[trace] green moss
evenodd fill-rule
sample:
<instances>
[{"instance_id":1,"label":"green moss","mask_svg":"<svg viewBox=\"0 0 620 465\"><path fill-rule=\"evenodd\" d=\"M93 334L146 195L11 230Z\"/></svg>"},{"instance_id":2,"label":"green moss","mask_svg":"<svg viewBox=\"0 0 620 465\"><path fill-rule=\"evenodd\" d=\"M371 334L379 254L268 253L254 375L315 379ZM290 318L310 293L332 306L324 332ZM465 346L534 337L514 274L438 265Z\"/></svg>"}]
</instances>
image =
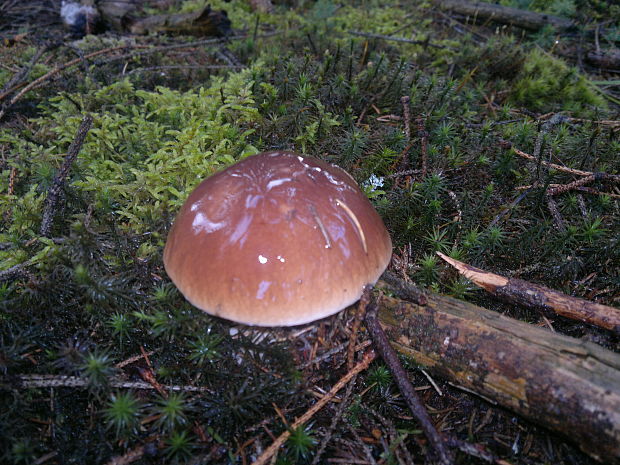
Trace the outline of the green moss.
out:
<instances>
[{"instance_id":1,"label":"green moss","mask_svg":"<svg viewBox=\"0 0 620 465\"><path fill-rule=\"evenodd\" d=\"M45 145L23 143L19 136L3 131L0 138L24 151L24 156L35 164L46 160L50 151L64 151L72 141L81 117L72 100L80 99L85 107L90 109L94 118L93 126L81 151L75 167L77 174L70 184L76 194L82 196L99 211L118 217L122 226L137 232L149 231L154 222L161 222L166 212L177 210L193 187L203 179L217 170L243 157L258 151L247 139L253 131L251 125L261 120L252 95L251 69L230 75L229 79L216 79L209 87L187 92L178 92L162 87L153 92L136 90L128 80L115 83L89 95L55 97L45 109L45 117L35 120L41 137L50 132L54 135ZM33 185L28 194L17 199L1 198L0 203L3 212L11 211L14 218L8 231L14 236L32 236L37 231L42 200L42 196ZM26 167L22 167L32 177L36 174Z\"/></svg>"},{"instance_id":2,"label":"green moss","mask_svg":"<svg viewBox=\"0 0 620 465\"><path fill-rule=\"evenodd\" d=\"M589 81L574 68L567 65L560 59L551 56L535 47L526 57L522 69L513 84L510 95L510 102L518 105L522 105L534 110L541 111L565 110L580 114L591 112L594 107L606 108L606 104L603 98L595 92Z\"/></svg>"}]
</instances>

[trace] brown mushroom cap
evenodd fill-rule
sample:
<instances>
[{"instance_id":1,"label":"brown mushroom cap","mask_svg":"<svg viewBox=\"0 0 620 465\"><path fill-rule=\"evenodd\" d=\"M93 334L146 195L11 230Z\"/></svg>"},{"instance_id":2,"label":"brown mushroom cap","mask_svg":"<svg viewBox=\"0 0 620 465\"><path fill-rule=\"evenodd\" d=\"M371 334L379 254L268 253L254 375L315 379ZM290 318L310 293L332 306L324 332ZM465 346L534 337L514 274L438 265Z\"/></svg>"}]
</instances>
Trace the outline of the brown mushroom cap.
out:
<instances>
[{"instance_id":1,"label":"brown mushroom cap","mask_svg":"<svg viewBox=\"0 0 620 465\"><path fill-rule=\"evenodd\" d=\"M333 314L358 300L366 283L375 283L389 263L391 256L391 239L380 217L350 175L337 166L312 158L289 152L268 152L251 156L203 181L191 194L181 209L169 234L164 253L165 268L174 283L192 304L210 314L245 324L265 326L288 326L306 323Z\"/></svg>"}]
</instances>

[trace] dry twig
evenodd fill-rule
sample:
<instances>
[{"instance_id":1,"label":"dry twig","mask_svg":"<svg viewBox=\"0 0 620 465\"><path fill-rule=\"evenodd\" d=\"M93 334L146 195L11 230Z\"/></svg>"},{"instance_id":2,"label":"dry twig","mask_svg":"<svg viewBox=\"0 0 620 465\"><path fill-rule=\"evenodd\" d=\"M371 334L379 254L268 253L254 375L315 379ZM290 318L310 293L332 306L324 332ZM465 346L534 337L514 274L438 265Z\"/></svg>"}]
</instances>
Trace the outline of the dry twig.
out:
<instances>
[{"instance_id":1,"label":"dry twig","mask_svg":"<svg viewBox=\"0 0 620 465\"><path fill-rule=\"evenodd\" d=\"M37 51L31 59L29 63L25 66L18 72L5 84L0 92L0 101L4 99L8 95L12 92L19 88L32 69L39 60L44 53L52 47L48 45L40 48Z\"/></svg>"},{"instance_id":2,"label":"dry twig","mask_svg":"<svg viewBox=\"0 0 620 465\"><path fill-rule=\"evenodd\" d=\"M558 230L563 232L567 230L563 219L561 215L557 204L554 199L550 195L546 195L546 199L548 208L552 216L555 225Z\"/></svg>"},{"instance_id":3,"label":"dry twig","mask_svg":"<svg viewBox=\"0 0 620 465\"><path fill-rule=\"evenodd\" d=\"M572 187L572 189L578 191L595 195L606 195L612 198L620 198L620 194L609 193L607 192L602 192L590 187L576 186L578 187ZM516 190L528 190L538 186L535 184L533 185L529 185L519 186L515 187ZM567 186L563 184L556 184L552 183L547 186L548 188L552 189L559 188Z\"/></svg>"},{"instance_id":4,"label":"dry twig","mask_svg":"<svg viewBox=\"0 0 620 465\"><path fill-rule=\"evenodd\" d=\"M572 319L586 322L612 331L620 335L620 309L588 301L580 298L569 296L549 288L514 278L508 278L479 269L446 256L440 252L436 252L440 257L456 268L458 272L476 284L492 294L503 298L511 302L517 302L531 308L550 309L562 316Z\"/></svg>"},{"instance_id":5,"label":"dry twig","mask_svg":"<svg viewBox=\"0 0 620 465\"><path fill-rule=\"evenodd\" d=\"M404 140L408 143L411 137L410 122L410 97L406 95L401 97L401 102L403 106L403 115L405 135L406 139Z\"/></svg>"},{"instance_id":6,"label":"dry twig","mask_svg":"<svg viewBox=\"0 0 620 465\"><path fill-rule=\"evenodd\" d=\"M55 214L62 189L68 175L69 171L79 152L82 146L93 121L92 116L86 115L83 119L78 129L75 137L69 148L66 156L51 185L45 202L40 229L40 234L45 237L49 237L53 220Z\"/></svg>"},{"instance_id":7,"label":"dry twig","mask_svg":"<svg viewBox=\"0 0 620 465\"><path fill-rule=\"evenodd\" d=\"M49 79L62 71L79 63L86 59L89 59L104 54L109 53L126 48L126 45L113 47L93 52L82 57L77 58L55 68L44 75L36 79L26 86L12 98L9 101L0 111L0 120L3 117L7 109L18 101L26 93L42 85ZM9 92L5 92L1 97L5 97Z\"/></svg>"},{"instance_id":8,"label":"dry twig","mask_svg":"<svg viewBox=\"0 0 620 465\"><path fill-rule=\"evenodd\" d=\"M575 169L552 163L543 160L539 162L546 166L562 172L573 174L581 176L589 176L596 175L600 177L599 179L606 180L610 180L616 182L620 181L620 175L613 175L605 173L596 173ZM510 144L511 147L514 152L521 157L529 160L538 162L538 160L533 156L518 149Z\"/></svg>"},{"instance_id":9,"label":"dry twig","mask_svg":"<svg viewBox=\"0 0 620 465\"><path fill-rule=\"evenodd\" d=\"M163 447L163 442L158 439L160 438L155 438L155 440L148 441L147 443L139 445L129 450L122 455L113 457L106 465L127 465L143 458L148 449L153 448L158 449Z\"/></svg>"},{"instance_id":10,"label":"dry twig","mask_svg":"<svg viewBox=\"0 0 620 465\"><path fill-rule=\"evenodd\" d=\"M328 429L321 441L311 465L317 465L319 462L321 457L331 438L332 434L346 409L349 405L348 399L349 399L355 386L356 376L351 379L348 385L342 400L335 413Z\"/></svg>"},{"instance_id":11,"label":"dry twig","mask_svg":"<svg viewBox=\"0 0 620 465\"><path fill-rule=\"evenodd\" d=\"M355 308L353 324L351 326L351 332L349 338L349 343L347 353L347 370L352 370L354 363L354 357L356 350L357 334L358 334L361 321L364 317L365 308L368 302L368 297L367 293L364 293Z\"/></svg>"},{"instance_id":12,"label":"dry twig","mask_svg":"<svg viewBox=\"0 0 620 465\"><path fill-rule=\"evenodd\" d=\"M7 378L8 382L14 380L19 387L24 388L53 388L57 387L76 388L83 388L88 386L88 380L77 376L51 375L23 375L12 378ZM109 386L116 388L146 390L156 390L152 384L145 382L126 381L116 378L109 379ZM183 385L160 385L160 387L167 391L196 392L212 392L209 388L197 386Z\"/></svg>"},{"instance_id":13,"label":"dry twig","mask_svg":"<svg viewBox=\"0 0 620 465\"><path fill-rule=\"evenodd\" d=\"M253 462L253 465L265 465L277 451L286 441L290 435L292 430L294 430L305 423L334 397L340 389L350 382L353 378L362 371L368 368L369 364L377 357L373 351L369 351L364 356L362 360L350 371L337 382L328 393L320 399L307 411L300 417L292 423L288 430L284 432L259 456L257 460Z\"/></svg>"},{"instance_id":14,"label":"dry twig","mask_svg":"<svg viewBox=\"0 0 620 465\"><path fill-rule=\"evenodd\" d=\"M428 156L427 152L428 148L428 137L429 135L425 127L424 118L421 116L416 119L418 135L420 139L421 165L421 176L422 178L426 177L427 172Z\"/></svg>"},{"instance_id":15,"label":"dry twig","mask_svg":"<svg viewBox=\"0 0 620 465\"><path fill-rule=\"evenodd\" d=\"M388 366L394 377L394 379L408 406L417 420L436 453L438 454L439 462L443 465L448 465L453 463L453 459L445 441L441 434L437 430L433 424L430 416L418 396L397 356L379 322L377 314L378 312L378 305L372 300L367 308L365 320L367 328L375 346L382 358Z\"/></svg>"},{"instance_id":16,"label":"dry twig","mask_svg":"<svg viewBox=\"0 0 620 465\"><path fill-rule=\"evenodd\" d=\"M452 50L452 47L445 46L431 43L428 39L423 41L384 35L379 34L369 33L358 31L349 31L349 34L356 36L379 39L383 40L400 42L412 44L421 45L425 47L430 47L440 49L448 49Z\"/></svg>"}]
</instances>

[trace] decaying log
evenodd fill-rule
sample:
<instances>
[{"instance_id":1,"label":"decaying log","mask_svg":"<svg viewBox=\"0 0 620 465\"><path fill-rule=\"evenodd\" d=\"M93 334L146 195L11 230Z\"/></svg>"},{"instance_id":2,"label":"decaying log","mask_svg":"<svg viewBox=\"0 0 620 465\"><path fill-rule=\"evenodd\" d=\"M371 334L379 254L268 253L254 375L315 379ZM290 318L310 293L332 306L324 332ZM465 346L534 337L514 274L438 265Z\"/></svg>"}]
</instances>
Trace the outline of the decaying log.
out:
<instances>
[{"instance_id":1,"label":"decaying log","mask_svg":"<svg viewBox=\"0 0 620 465\"><path fill-rule=\"evenodd\" d=\"M527 307L543 310L551 310L561 316L595 325L620 334L620 309L600 304L579 298L570 296L546 287L515 278L508 278L482 270L449 257L437 251L440 257L456 268L459 273L488 292L507 301L517 303Z\"/></svg>"},{"instance_id":2,"label":"decaying log","mask_svg":"<svg viewBox=\"0 0 620 465\"><path fill-rule=\"evenodd\" d=\"M159 32L175 34L182 34L198 36L228 36L231 32L231 23L225 10L216 11L212 10L208 4L202 9L191 13L168 15L155 15L144 18L134 20L128 27L130 32L134 34L145 34Z\"/></svg>"},{"instance_id":3,"label":"decaying log","mask_svg":"<svg viewBox=\"0 0 620 465\"><path fill-rule=\"evenodd\" d=\"M249 3L253 11L260 13L273 13L274 7L271 0L249 0Z\"/></svg>"},{"instance_id":4,"label":"decaying log","mask_svg":"<svg viewBox=\"0 0 620 465\"><path fill-rule=\"evenodd\" d=\"M612 49L610 50L591 50L587 52L586 56L586 60L591 64L600 68L612 70L616 70L620 69L620 49Z\"/></svg>"},{"instance_id":5,"label":"decaying log","mask_svg":"<svg viewBox=\"0 0 620 465\"><path fill-rule=\"evenodd\" d=\"M620 356L591 343L564 336L449 297L431 294L426 296L426 303L421 305L385 296L380 303L379 319L395 349L443 378L492 400L534 422L562 434L579 445L581 449L594 458L606 463L620 463Z\"/></svg>"},{"instance_id":6,"label":"decaying log","mask_svg":"<svg viewBox=\"0 0 620 465\"><path fill-rule=\"evenodd\" d=\"M199 36L228 36L231 32L231 23L225 10L213 11L208 4L199 10L190 13L151 15L142 18L139 14L144 4L143 0L102 0L98 5L98 9L104 21L118 31L123 32L129 32L133 34L145 34L161 32L172 34L181 34ZM169 2L163 0L151 6L158 6L162 8L168 8Z\"/></svg>"},{"instance_id":7,"label":"decaying log","mask_svg":"<svg viewBox=\"0 0 620 465\"><path fill-rule=\"evenodd\" d=\"M565 29L569 28L573 25L571 21L567 19L551 15L522 10L489 3L473 2L462 0L436 0L436 4L442 9L481 20L490 20L504 24L508 24L531 30L538 30L547 25L560 29Z\"/></svg>"}]
</instances>

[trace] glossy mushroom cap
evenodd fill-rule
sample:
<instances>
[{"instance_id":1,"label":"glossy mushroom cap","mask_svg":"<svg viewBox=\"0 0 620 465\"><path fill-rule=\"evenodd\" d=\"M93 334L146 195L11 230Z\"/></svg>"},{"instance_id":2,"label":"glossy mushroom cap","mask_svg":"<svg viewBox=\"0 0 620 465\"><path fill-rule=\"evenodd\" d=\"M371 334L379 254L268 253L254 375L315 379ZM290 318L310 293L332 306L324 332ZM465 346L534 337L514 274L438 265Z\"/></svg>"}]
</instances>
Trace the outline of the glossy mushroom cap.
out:
<instances>
[{"instance_id":1,"label":"glossy mushroom cap","mask_svg":"<svg viewBox=\"0 0 620 465\"><path fill-rule=\"evenodd\" d=\"M391 256L391 239L380 217L350 175L337 166L312 158L289 152L269 152L251 156L203 181L191 194L181 209L169 234L164 253L165 268L174 283L192 304L210 314L249 325L270 326L286 326L302 324L333 314L358 300L365 284L375 283L389 263Z\"/></svg>"}]
</instances>

